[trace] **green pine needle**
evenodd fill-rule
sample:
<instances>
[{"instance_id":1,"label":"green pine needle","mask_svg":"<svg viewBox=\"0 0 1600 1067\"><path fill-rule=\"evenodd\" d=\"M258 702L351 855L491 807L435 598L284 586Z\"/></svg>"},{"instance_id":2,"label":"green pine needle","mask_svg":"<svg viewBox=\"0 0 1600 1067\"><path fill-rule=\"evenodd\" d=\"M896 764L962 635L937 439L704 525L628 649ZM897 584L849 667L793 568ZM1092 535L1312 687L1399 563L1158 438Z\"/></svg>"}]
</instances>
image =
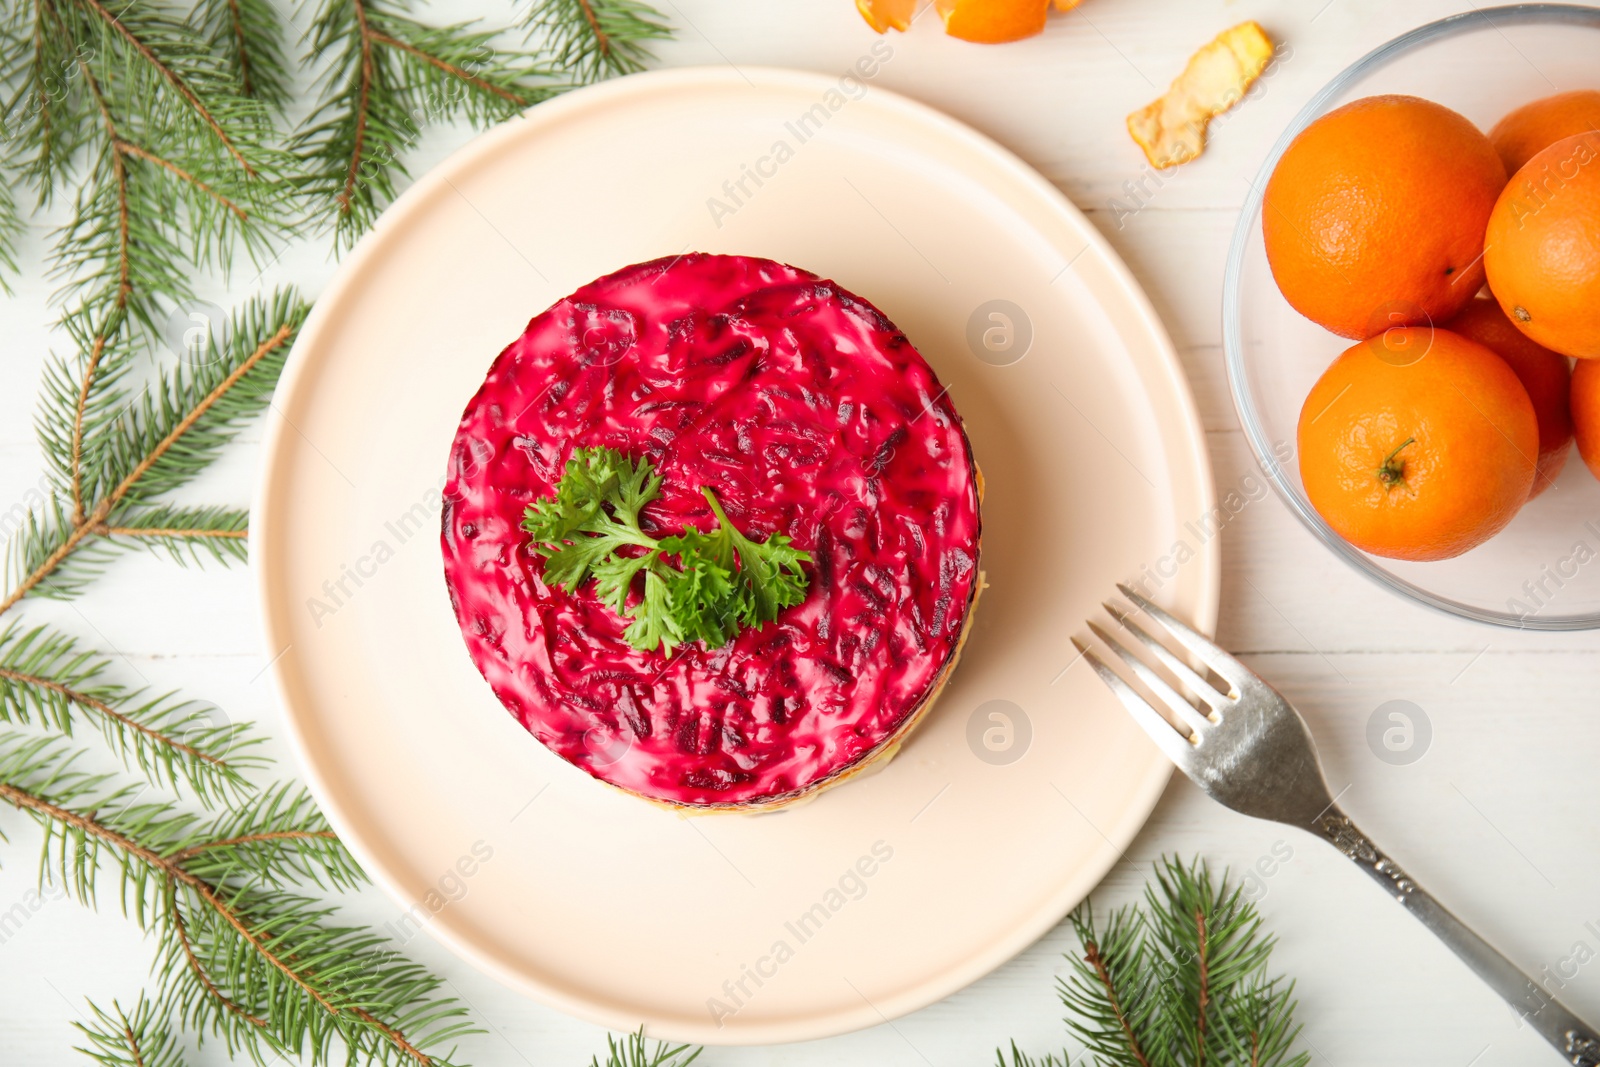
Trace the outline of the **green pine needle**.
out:
<instances>
[{"instance_id":1,"label":"green pine needle","mask_svg":"<svg viewBox=\"0 0 1600 1067\"><path fill-rule=\"evenodd\" d=\"M996 1058L996 1067L1070 1067L1069 1058L1064 1050L1058 1054L1052 1053L1036 1058L1021 1051L1014 1040L1009 1045L1009 1057L1006 1049L997 1049Z\"/></svg>"},{"instance_id":2,"label":"green pine needle","mask_svg":"<svg viewBox=\"0 0 1600 1067\"><path fill-rule=\"evenodd\" d=\"M119 544L131 545L166 554L179 565L213 562L225 564L246 562L248 558L247 543L248 510L213 506L184 507L164 504L131 506L118 511L116 525L109 525L104 536Z\"/></svg>"},{"instance_id":3,"label":"green pine needle","mask_svg":"<svg viewBox=\"0 0 1600 1067\"><path fill-rule=\"evenodd\" d=\"M31 184L44 204L52 201L59 187L70 184L73 157L94 131L88 124L77 121L83 114L80 61L88 57L88 49L73 41L44 7L31 3L6 4L0 15L0 47L4 62L0 69L0 81L6 93L0 104L0 123L13 150L7 154L6 164Z\"/></svg>"},{"instance_id":4,"label":"green pine needle","mask_svg":"<svg viewBox=\"0 0 1600 1067\"><path fill-rule=\"evenodd\" d=\"M261 741L246 724L231 724L212 706L110 682L111 661L81 647L73 638L40 627L24 630L14 621L0 629L0 721L42 727L71 737L76 726L86 723L98 730L125 766L139 771L154 785L187 790L208 806L238 798L251 790L243 774L263 764L251 751Z\"/></svg>"},{"instance_id":5,"label":"green pine needle","mask_svg":"<svg viewBox=\"0 0 1600 1067\"><path fill-rule=\"evenodd\" d=\"M235 88L241 96L259 100L278 111L290 100L292 75L282 46L283 24L276 5L268 0L199 0L193 18L200 28L213 54L223 56L236 81Z\"/></svg>"},{"instance_id":6,"label":"green pine needle","mask_svg":"<svg viewBox=\"0 0 1600 1067\"><path fill-rule=\"evenodd\" d=\"M640 0L532 0L522 22L531 36L541 37L545 50L574 83L582 85L641 70L651 58L650 45L671 37L672 31L661 12Z\"/></svg>"},{"instance_id":7,"label":"green pine needle","mask_svg":"<svg viewBox=\"0 0 1600 1067\"><path fill-rule=\"evenodd\" d=\"M1160 1000L1150 992L1164 977L1153 961L1143 931L1143 918L1135 909L1127 908L1113 912L1098 926L1088 901L1071 918L1083 950L1083 957L1073 959L1073 977L1061 982L1059 993L1069 1012L1069 1028L1083 1041L1098 1062L1113 1067L1146 1067L1143 1037L1163 1026Z\"/></svg>"},{"instance_id":8,"label":"green pine needle","mask_svg":"<svg viewBox=\"0 0 1600 1067\"><path fill-rule=\"evenodd\" d=\"M116 1000L108 1013L90 1000L89 1007L94 1019L87 1023L73 1022L89 1041L89 1046L78 1046L76 1050L105 1067L185 1067L181 1048L168 1019L158 1006L141 994L131 1013L125 1011Z\"/></svg>"},{"instance_id":9,"label":"green pine needle","mask_svg":"<svg viewBox=\"0 0 1600 1067\"><path fill-rule=\"evenodd\" d=\"M46 504L27 513L6 545L6 575L12 593L64 601L76 597L98 576L118 553L118 546L108 538L84 537L69 549L76 533L67 502L54 495Z\"/></svg>"},{"instance_id":10,"label":"green pine needle","mask_svg":"<svg viewBox=\"0 0 1600 1067\"><path fill-rule=\"evenodd\" d=\"M11 291L9 278L19 270L17 256L18 246L27 228L21 216L12 186L12 176L6 172L4 167L0 165L0 286L8 295Z\"/></svg>"},{"instance_id":11,"label":"green pine needle","mask_svg":"<svg viewBox=\"0 0 1600 1067\"><path fill-rule=\"evenodd\" d=\"M3 82L7 91L1 121L13 140L13 164L43 202L63 193L72 197L72 217L56 234L51 270L70 313L92 320L101 338L109 338L131 321L156 331L161 300L188 299L195 266L226 268L239 248L260 259L293 213L294 189L285 179L293 158L278 145L265 103L240 93L238 76L187 11L155 0L111 5L111 0L21 0L8 7L4 35L10 60Z\"/></svg>"},{"instance_id":12,"label":"green pine needle","mask_svg":"<svg viewBox=\"0 0 1600 1067\"><path fill-rule=\"evenodd\" d=\"M137 396L121 391L105 399L121 412L87 462L83 491L90 500L115 500L106 522L122 527L123 510L183 486L207 467L247 422L265 409L308 307L291 288L249 302L234 315L214 359L195 367L184 363L157 374Z\"/></svg>"},{"instance_id":13,"label":"green pine needle","mask_svg":"<svg viewBox=\"0 0 1600 1067\"><path fill-rule=\"evenodd\" d=\"M95 319L92 310L81 309L65 313L60 324L71 346L70 356L49 355L45 361L34 425L48 473L58 491L70 498L87 454L92 454L126 411L124 382L138 369L146 352L134 342L123 318L120 326L104 319Z\"/></svg>"},{"instance_id":14,"label":"green pine needle","mask_svg":"<svg viewBox=\"0 0 1600 1067\"><path fill-rule=\"evenodd\" d=\"M44 833L41 872L87 905L96 905L105 868L115 868L121 910L159 941L158 997L166 1015L193 1033L217 1037L232 1051L300 1056L321 1064L343 1055L349 1062L414 1067L418 1053L449 1067L449 1046L471 1031L460 1003L439 994L441 981L394 952L383 937L339 922L334 906L285 887L306 882L340 888L355 884L361 875L309 798L287 786L269 789L256 801L211 819L201 819L161 799L146 799L147 788L77 768L84 754L55 737L34 737L0 731L0 799L32 817Z\"/></svg>"},{"instance_id":15,"label":"green pine needle","mask_svg":"<svg viewBox=\"0 0 1600 1067\"><path fill-rule=\"evenodd\" d=\"M308 307L292 290L250 301L233 316L209 363L158 369L137 394L132 391L124 356L103 353L99 364L57 362L47 366L38 433L55 489L49 502L30 511L7 545L10 595L0 602L0 615L27 594L62 599L77 596L120 550L135 546L164 551L180 560L229 562L245 559L245 513L238 508L177 506L160 499L198 476L254 415L264 410ZM90 378L91 386L73 386L74 375Z\"/></svg>"},{"instance_id":16,"label":"green pine needle","mask_svg":"<svg viewBox=\"0 0 1600 1067\"><path fill-rule=\"evenodd\" d=\"M619 1039L607 1034L607 1054L603 1065L598 1057L592 1058L590 1067L686 1067L698 1057L702 1049L683 1045L672 1045L666 1042L647 1042L642 1029Z\"/></svg>"},{"instance_id":17,"label":"green pine needle","mask_svg":"<svg viewBox=\"0 0 1600 1067\"><path fill-rule=\"evenodd\" d=\"M1294 1021L1293 983L1267 974L1274 939L1264 934L1261 919L1238 886L1214 879L1204 862L1162 858L1140 906L1123 908L1098 921L1088 901L1073 914L1072 922L1083 951L1071 958L1071 973L1059 982L1059 993L1068 1011L1067 1025L1101 1067L1306 1067L1310 1054L1293 1051L1301 1028Z\"/></svg>"},{"instance_id":18,"label":"green pine needle","mask_svg":"<svg viewBox=\"0 0 1600 1067\"><path fill-rule=\"evenodd\" d=\"M432 27L409 17L397 3L386 0L320 0L308 36L311 60L329 65L318 84L319 103L291 144L304 168L298 184L320 215L332 214L336 246L347 249L396 195L397 180L407 175L399 156L415 145L425 125L462 117L480 127L501 121L552 95L557 87L549 61L536 53L495 47L498 32L478 29L473 22Z\"/></svg>"}]
</instances>

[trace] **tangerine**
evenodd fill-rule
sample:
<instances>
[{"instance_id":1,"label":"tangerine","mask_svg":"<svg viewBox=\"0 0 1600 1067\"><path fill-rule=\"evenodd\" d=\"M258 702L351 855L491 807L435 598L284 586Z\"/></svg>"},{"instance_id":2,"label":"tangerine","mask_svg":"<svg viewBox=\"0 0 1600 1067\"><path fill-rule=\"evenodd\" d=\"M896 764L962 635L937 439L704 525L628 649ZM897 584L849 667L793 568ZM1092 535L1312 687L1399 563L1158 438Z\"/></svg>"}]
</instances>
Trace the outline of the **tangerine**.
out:
<instances>
[{"instance_id":1,"label":"tangerine","mask_svg":"<svg viewBox=\"0 0 1600 1067\"><path fill-rule=\"evenodd\" d=\"M1500 155L1508 174L1514 174L1534 155L1555 142L1589 130L1600 130L1600 90L1584 89L1549 96L1524 105L1507 114L1489 132L1488 136Z\"/></svg>"},{"instance_id":2,"label":"tangerine","mask_svg":"<svg viewBox=\"0 0 1600 1067\"><path fill-rule=\"evenodd\" d=\"M1537 153L1519 170L1497 200L1487 228L1484 261L1491 290L1517 327L1539 344L1569 356L1600 359L1600 132L1590 131L1556 142Z\"/></svg>"},{"instance_id":3,"label":"tangerine","mask_svg":"<svg viewBox=\"0 0 1600 1067\"><path fill-rule=\"evenodd\" d=\"M1421 327L1398 327L1350 347L1338 357L1313 387L1302 409L1298 429L1299 467L1309 501L1336 532L1355 547L1375 555L1406 560L1438 560L1454 557L1478 545L1508 524L1531 494L1539 439L1534 405L1508 364L1482 345L1446 330Z\"/></svg>"},{"instance_id":4,"label":"tangerine","mask_svg":"<svg viewBox=\"0 0 1600 1067\"><path fill-rule=\"evenodd\" d=\"M1585 464L1596 477L1600 477L1600 361L1580 361L1573 372L1571 388L1571 414L1575 432L1577 449Z\"/></svg>"},{"instance_id":5,"label":"tangerine","mask_svg":"<svg viewBox=\"0 0 1600 1067\"><path fill-rule=\"evenodd\" d=\"M1387 95L1353 101L1319 118L1297 136L1277 163L1264 195L1263 225L1266 251L1273 276L1286 299L1300 313L1341 336L1362 339L1389 327L1441 323L1456 314L1483 286L1484 229L1506 179L1505 167L1487 138L1468 119L1436 103L1411 96Z\"/></svg>"},{"instance_id":6,"label":"tangerine","mask_svg":"<svg viewBox=\"0 0 1600 1067\"><path fill-rule=\"evenodd\" d=\"M1541 346L1518 330L1493 298L1481 297L1469 303L1465 309L1447 324L1447 328L1492 350L1510 366L1527 392L1534 408L1539 430L1539 447L1536 472L1531 495L1536 497L1551 485L1566 463L1573 435L1573 425L1569 407L1572 367L1568 358Z\"/></svg>"}]
</instances>

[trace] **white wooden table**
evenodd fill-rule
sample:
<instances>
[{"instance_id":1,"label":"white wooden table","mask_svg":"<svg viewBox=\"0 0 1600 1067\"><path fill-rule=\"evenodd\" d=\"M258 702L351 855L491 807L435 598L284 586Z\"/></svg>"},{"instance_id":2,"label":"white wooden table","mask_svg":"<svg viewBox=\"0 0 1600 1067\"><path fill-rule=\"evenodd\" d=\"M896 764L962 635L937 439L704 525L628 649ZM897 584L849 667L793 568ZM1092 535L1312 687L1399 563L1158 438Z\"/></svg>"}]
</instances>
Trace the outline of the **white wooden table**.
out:
<instances>
[{"instance_id":1,"label":"white wooden table","mask_svg":"<svg viewBox=\"0 0 1600 1067\"><path fill-rule=\"evenodd\" d=\"M1225 528L1221 640L1293 698L1311 720L1341 803L1450 905L1591 1020L1600 1009L1600 819L1596 819L1594 749L1600 738L1600 636L1517 634L1455 622L1407 605L1364 581L1317 546L1274 497L1253 501ZM1053 180L1101 227L1147 289L1180 350L1205 422L1219 493L1259 481L1227 398L1220 346L1221 269L1237 209L1270 142L1313 91L1358 55L1409 27L1472 6L1465 0L1089 0L1080 12L1054 18L1043 37L997 49L946 40L931 15L893 42L894 54L875 82L946 110L1008 145ZM1130 900L1160 853L1201 854L1238 872L1258 866L1260 907L1280 941L1273 964L1297 979L1306 1042L1317 1065L1484 1067L1558 1062L1493 995L1337 853L1295 832L1230 814L1176 779L1150 822L1096 896L1105 905ZM126 556L79 602L28 606L29 619L50 620L125 659L126 678L214 700L231 715L279 732L279 714L266 687L248 576L242 569L183 570L155 557ZM0 1063L86 1063L70 1050L83 997L132 999L148 976L151 951L107 894L101 914L34 895L36 831L13 813L1 812L0 881ZM1068 1043L1053 988L1071 938L1060 927L1012 962L952 998L890 1025L810 1045L708 1051L705 1064L980 1064L1010 1037L1039 1053ZM1201 42L1248 17L1293 47L1261 94L1230 115L1203 159L1154 181L1123 130L1123 115L1157 95ZM872 41L849 0L660 0L681 34L660 52L662 64L770 64L842 72ZM604 1043L601 1031L505 991L421 937L407 947L445 977L489 1031L465 1043L461 1059L484 1067L583 1063ZM0 513L39 482L31 418L43 353L65 341L49 332L48 285L34 274L0 308ZM1405 766L1379 760L1367 742L1368 718L1390 699L1420 706L1433 726L1426 755ZM248 502L256 457L251 436L193 488L196 500ZM270 272L315 294L333 269L323 243L309 242ZM433 0L429 13L441 21L478 14L504 19L504 0ZM465 130L433 131L414 159L417 173L467 138ZM372 890L350 901L351 915L381 925L399 910ZM222 305L244 297L248 274L213 294ZM39 219L27 261L40 262L49 219ZM213 1042L191 1063L227 1062Z\"/></svg>"}]
</instances>

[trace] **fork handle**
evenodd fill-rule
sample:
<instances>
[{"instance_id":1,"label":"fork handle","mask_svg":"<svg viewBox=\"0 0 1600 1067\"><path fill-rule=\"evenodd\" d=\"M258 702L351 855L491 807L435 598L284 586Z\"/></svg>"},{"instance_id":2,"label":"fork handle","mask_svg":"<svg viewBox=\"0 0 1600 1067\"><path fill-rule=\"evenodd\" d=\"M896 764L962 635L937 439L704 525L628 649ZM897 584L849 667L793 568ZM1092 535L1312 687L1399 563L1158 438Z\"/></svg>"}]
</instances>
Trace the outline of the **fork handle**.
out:
<instances>
[{"instance_id":1,"label":"fork handle","mask_svg":"<svg viewBox=\"0 0 1600 1067\"><path fill-rule=\"evenodd\" d=\"M1519 1017L1554 1046L1573 1067L1600 1067L1600 1035L1461 921L1409 877L1401 867L1386 855L1335 805L1316 819L1313 829L1347 856L1424 924L1515 1010Z\"/></svg>"}]
</instances>

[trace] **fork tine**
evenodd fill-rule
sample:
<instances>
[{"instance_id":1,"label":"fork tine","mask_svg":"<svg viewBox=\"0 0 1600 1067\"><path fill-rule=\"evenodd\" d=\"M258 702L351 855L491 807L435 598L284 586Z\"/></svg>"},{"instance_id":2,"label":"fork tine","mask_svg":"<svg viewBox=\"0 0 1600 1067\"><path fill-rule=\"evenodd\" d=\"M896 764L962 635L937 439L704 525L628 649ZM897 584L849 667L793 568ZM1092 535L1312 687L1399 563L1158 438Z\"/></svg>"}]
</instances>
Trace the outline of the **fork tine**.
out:
<instances>
[{"instance_id":1,"label":"fork tine","mask_svg":"<svg viewBox=\"0 0 1600 1067\"><path fill-rule=\"evenodd\" d=\"M1163 752L1179 767L1187 770L1194 757L1194 746L1118 675L1113 671L1086 645L1074 637L1073 644L1089 662L1101 679L1112 691Z\"/></svg>"},{"instance_id":2,"label":"fork tine","mask_svg":"<svg viewBox=\"0 0 1600 1067\"><path fill-rule=\"evenodd\" d=\"M1161 608L1126 584L1118 583L1117 588L1132 602L1166 628L1174 638L1192 652L1220 676L1228 680L1236 690L1257 677L1246 666L1206 637Z\"/></svg>"},{"instance_id":3,"label":"fork tine","mask_svg":"<svg viewBox=\"0 0 1600 1067\"><path fill-rule=\"evenodd\" d=\"M1120 644L1110 633L1097 623L1090 621L1088 625L1091 631L1113 652L1120 658L1141 682L1155 694L1159 701L1165 703L1169 710L1181 717L1192 733L1197 735L1204 730L1216 726L1209 719L1173 688L1157 673Z\"/></svg>"},{"instance_id":4,"label":"fork tine","mask_svg":"<svg viewBox=\"0 0 1600 1067\"><path fill-rule=\"evenodd\" d=\"M1229 699L1220 693L1185 662L1131 619L1130 614L1108 601L1102 605L1121 626L1145 646L1158 661L1176 676L1181 684L1189 688L1205 703L1212 708L1219 711L1229 703Z\"/></svg>"}]
</instances>

